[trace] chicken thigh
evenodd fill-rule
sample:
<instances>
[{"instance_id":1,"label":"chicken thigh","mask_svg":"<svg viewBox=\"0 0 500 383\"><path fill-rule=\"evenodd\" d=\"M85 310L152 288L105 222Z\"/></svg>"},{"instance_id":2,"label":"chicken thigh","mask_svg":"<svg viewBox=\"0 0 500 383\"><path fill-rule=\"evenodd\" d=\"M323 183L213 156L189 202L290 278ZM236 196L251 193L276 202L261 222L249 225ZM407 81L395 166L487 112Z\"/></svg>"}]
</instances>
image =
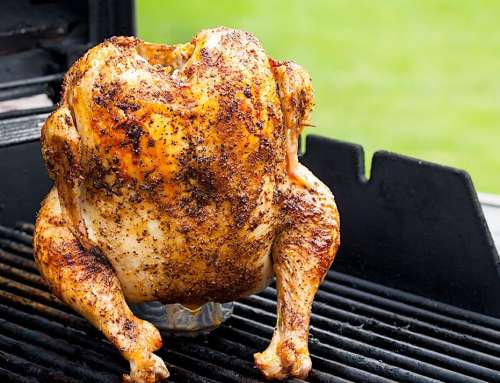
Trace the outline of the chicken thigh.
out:
<instances>
[{"instance_id":1,"label":"chicken thigh","mask_svg":"<svg viewBox=\"0 0 500 383\"><path fill-rule=\"evenodd\" d=\"M191 305L231 301L264 289L275 274L278 293L278 320L269 348L255 355L255 364L269 379L281 379L291 376L305 378L312 367L307 344L311 305L318 287L334 259L339 243L339 217L331 191L297 161L297 141L304 126L308 124L313 104L311 81L302 67L290 62L277 62L267 57L258 40L250 33L224 28L202 31L189 43L170 46L146 43L133 37L114 37L93 48L72 66L65 78L61 102L42 128L42 154L55 185L45 199L37 218L34 242L37 265L54 293L98 328L130 363L131 371L124 380L137 383L156 382L169 376L163 361L152 353L163 345L156 327L134 316L126 303L153 301Z\"/></svg>"}]
</instances>

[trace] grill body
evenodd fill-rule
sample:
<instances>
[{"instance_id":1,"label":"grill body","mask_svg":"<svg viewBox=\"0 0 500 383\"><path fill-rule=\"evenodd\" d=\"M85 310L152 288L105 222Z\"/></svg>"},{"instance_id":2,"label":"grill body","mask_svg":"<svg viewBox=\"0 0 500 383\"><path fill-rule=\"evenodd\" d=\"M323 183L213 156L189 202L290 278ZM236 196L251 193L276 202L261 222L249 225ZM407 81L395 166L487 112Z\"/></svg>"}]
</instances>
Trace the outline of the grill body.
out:
<instances>
[{"instance_id":1,"label":"grill body","mask_svg":"<svg viewBox=\"0 0 500 383\"><path fill-rule=\"evenodd\" d=\"M308 382L468 382L500 382L500 320L461 309L337 272L330 272L318 292L313 309L310 347L314 367ZM0 376L4 382L120 382L120 374L128 372L128 366L115 349L86 321L52 295L38 273L32 258L31 237L32 225L24 224L14 229L0 226ZM276 289L272 286L258 294L236 302L233 318L208 335L191 338L173 337L163 333L165 345L158 354L166 360L174 382L259 382L264 380L253 366L252 354L265 348L271 337L275 321Z\"/></svg>"}]
</instances>

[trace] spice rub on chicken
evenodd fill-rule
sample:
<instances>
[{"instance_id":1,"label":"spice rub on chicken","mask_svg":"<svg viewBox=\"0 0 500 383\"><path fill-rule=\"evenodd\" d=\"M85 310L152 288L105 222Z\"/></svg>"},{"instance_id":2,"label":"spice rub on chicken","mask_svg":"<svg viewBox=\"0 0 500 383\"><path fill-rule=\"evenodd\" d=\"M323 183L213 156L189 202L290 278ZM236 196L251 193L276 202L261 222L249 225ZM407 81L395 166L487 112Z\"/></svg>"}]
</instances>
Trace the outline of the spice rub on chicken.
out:
<instances>
[{"instance_id":1,"label":"spice rub on chicken","mask_svg":"<svg viewBox=\"0 0 500 383\"><path fill-rule=\"evenodd\" d=\"M309 75L297 64L269 59L258 40L250 33L224 28L201 31L190 43L175 45L150 44L132 37L114 37L89 50L66 74L61 103L42 128L42 153L55 185L44 201L37 220L34 242L37 265L55 294L99 328L131 364L131 373L124 378L130 382L157 382L169 376L163 361L152 353L163 345L158 331L151 324L134 316L126 304L157 300L167 303L198 305L211 301L220 302L235 300L263 289L275 274L278 293L278 321L269 348L255 355L256 366L269 378L305 377L311 368L307 342L311 306L316 290L334 259L339 243L339 217L331 191L297 160L297 140L312 111L313 95Z\"/></svg>"}]
</instances>

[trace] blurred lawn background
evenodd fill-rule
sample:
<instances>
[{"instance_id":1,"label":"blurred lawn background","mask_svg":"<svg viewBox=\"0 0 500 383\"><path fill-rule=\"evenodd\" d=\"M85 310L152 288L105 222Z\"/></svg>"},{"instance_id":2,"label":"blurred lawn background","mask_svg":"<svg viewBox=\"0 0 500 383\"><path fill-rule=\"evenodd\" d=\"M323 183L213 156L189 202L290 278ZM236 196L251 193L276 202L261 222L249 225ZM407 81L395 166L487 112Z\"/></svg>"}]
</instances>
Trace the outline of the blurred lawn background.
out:
<instances>
[{"instance_id":1,"label":"blurred lawn background","mask_svg":"<svg viewBox=\"0 0 500 383\"><path fill-rule=\"evenodd\" d=\"M189 41L200 29L222 25L251 31L260 39L268 54L278 59L290 59L303 65L311 73L316 96L316 104L313 120L316 127L307 129L307 133L314 133L363 144L369 163L374 150L384 149L465 169L471 174L477 189L484 192L500 193L500 0L396 0L392 1L348 0L240 0L185 0L181 1L137 0L138 35L147 41L172 43Z\"/></svg>"}]
</instances>

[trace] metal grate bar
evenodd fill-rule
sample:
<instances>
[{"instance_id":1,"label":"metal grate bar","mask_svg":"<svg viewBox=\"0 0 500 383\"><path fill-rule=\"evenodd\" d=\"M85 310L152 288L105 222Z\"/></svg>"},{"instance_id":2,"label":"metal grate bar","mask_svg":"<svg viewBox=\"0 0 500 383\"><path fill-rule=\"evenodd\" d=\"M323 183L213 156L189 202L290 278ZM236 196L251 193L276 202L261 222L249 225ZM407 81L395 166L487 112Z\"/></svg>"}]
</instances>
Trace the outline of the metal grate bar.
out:
<instances>
[{"instance_id":1,"label":"metal grate bar","mask_svg":"<svg viewBox=\"0 0 500 383\"><path fill-rule=\"evenodd\" d=\"M437 313L393 300L378 296L351 288L336 284L326 280L322 287L324 296L329 293L333 294L337 294L354 299L362 303L377 305L392 312L399 313L403 315L411 315L413 318L431 322L436 324L481 338L486 339L493 339L500 342L500 332L489 328L483 325L477 325L466 321L453 318L447 315Z\"/></svg>"},{"instance_id":2,"label":"metal grate bar","mask_svg":"<svg viewBox=\"0 0 500 383\"><path fill-rule=\"evenodd\" d=\"M108 383L116 380L116 375L103 372L96 372L96 370L70 360L65 356L41 347L35 346L18 339L14 339L3 334L0 334L0 343L5 351L27 359L41 365L50 365L60 370L65 374L89 383Z\"/></svg>"},{"instance_id":3,"label":"metal grate bar","mask_svg":"<svg viewBox=\"0 0 500 383\"><path fill-rule=\"evenodd\" d=\"M57 298L53 295L43 290L23 284L19 282L0 276L0 287L6 290L11 292L30 296L35 298L37 301L45 303L64 311L68 310L67 306Z\"/></svg>"},{"instance_id":4,"label":"metal grate bar","mask_svg":"<svg viewBox=\"0 0 500 383\"><path fill-rule=\"evenodd\" d=\"M13 371L17 374L22 374L25 379L31 379L28 381L40 382L63 383L78 383L79 381L69 377L59 371L52 370L36 364L15 355L10 354L0 350L0 365ZM13 380L13 382L17 382L17 380Z\"/></svg>"},{"instance_id":5,"label":"metal grate bar","mask_svg":"<svg viewBox=\"0 0 500 383\"><path fill-rule=\"evenodd\" d=\"M90 333L94 332L97 333L89 323L84 319L71 314L66 313L59 310L17 295L4 291L0 290L0 302L4 302L31 312L40 313L45 316L62 322L70 326Z\"/></svg>"},{"instance_id":6,"label":"metal grate bar","mask_svg":"<svg viewBox=\"0 0 500 383\"><path fill-rule=\"evenodd\" d=\"M498 356L500 355L500 348L494 340L491 341L478 338L474 336L447 328L442 326L438 326L432 322L428 322L413 318L410 313L404 315L370 305L337 295L331 294L323 291L319 291L316 298L317 302L327 303L344 309L348 311L354 311L360 315L370 318L374 318L386 323L392 323L402 328L407 328L439 339L452 341L458 344Z\"/></svg>"},{"instance_id":7,"label":"metal grate bar","mask_svg":"<svg viewBox=\"0 0 500 383\"><path fill-rule=\"evenodd\" d=\"M167 363L169 371L171 375L170 376L169 381L184 383L217 383L217 381L198 375L193 372L183 368Z\"/></svg>"},{"instance_id":8,"label":"metal grate bar","mask_svg":"<svg viewBox=\"0 0 500 383\"><path fill-rule=\"evenodd\" d=\"M10 371L4 369L0 367L0 379L2 382L9 383L9 382L16 383L37 383L38 381L32 378L28 377L24 377L20 375L14 373Z\"/></svg>"},{"instance_id":9,"label":"metal grate bar","mask_svg":"<svg viewBox=\"0 0 500 383\"><path fill-rule=\"evenodd\" d=\"M30 235L33 235L35 227L35 225L31 223L24 222L20 222L16 224L15 229L15 230L23 232Z\"/></svg>"},{"instance_id":10,"label":"metal grate bar","mask_svg":"<svg viewBox=\"0 0 500 383\"><path fill-rule=\"evenodd\" d=\"M260 381L261 376L250 361L246 358L243 359L231 354L226 351L222 351L213 347L211 342L210 347L202 346L204 345L190 342L171 340L169 342L169 348L172 348L179 352L189 355L196 355L201 360L221 366L226 366L243 374L242 379L254 383ZM251 356L251 354L246 356Z\"/></svg>"},{"instance_id":11,"label":"metal grate bar","mask_svg":"<svg viewBox=\"0 0 500 383\"><path fill-rule=\"evenodd\" d=\"M21 254L26 255L32 258L33 252L32 248L29 246L22 243L17 242L10 239L5 239L0 237L0 248L3 248L7 250L11 250L17 252Z\"/></svg>"},{"instance_id":12,"label":"metal grate bar","mask_svg":"<svg viewBox=\"0 0 500 383\"><path fill-rule=\"evenodd\" d=\"M65 356L73 360L79 360L90 366L93 366L99 369L108 371L119 375L123 370L123 366L103 359L101 354L83 347L53 337L42 332L36 331L5 321L0 321L0 333L13 338L41 347L48 348L52 351Z\"/></svg>"},{"instance_id":13,"label":"metal grate bar","mask_svg":"<svg viewBox=\"0 0 500 383\"><path fill-rule=\"evenodd\" d=\"M239 372L228 369L216 364L201 360L199 355L190 355L180 352L175 352L171 349L163 350L157 353L170 363L182 365L192 371L196 371L196 373L219 382L237 382L250 383L259 382L259 381L245 376Z\"/></svg>"},{"instance_id":14,"label":"metal grate bar","mask_svg":"<svg viewBox=\"0 0 500 383\"><path fill-rule=\"evenodd\" d=\"M349 287L359 291L363 291L405 303L447 316L473 323L500 331L500 320L481 314L463 309L443 303L427 299L417 295L405 292L381 285L355 277L338 272L329 271L327 279L329 281Z\"/></svg>"},{"instance_id":15,"label":"metal grate bar","mask_svg":"<svg viewBox=\"0 0 500 383\"><path fill-rule=\"evenodd\" d=\"M18 268L0 262L0 273L4 274L8 276L12 277L17 280L28 283L34 286L41 288L45 288L46 284L40 276Z\"/></svg>"},{"instance_id":16,"label":"metal grate bar","mask_svg":"<svg viewBox=\"0 0 500 383\"><path fill-rule=\"evenodd\" d=\"M22 243L30 247L32 246L32 239L33 241L32 235L19 230L14 230L16 229L9 228L2 226L0 226L0 237L2 237L5 239L11 239L18 242Z\"/></svg>"},{"instance_id":17,"label":"metal grate bar","mask_svg":"<svg viewBox=\"0 0 500 383\"><path fill-rule=\"evenodd\" d=\"M38 273L38 271L33 261L17 255L9 253L0 249L0 261L13 266L24 269L31 272Z\"/></svg>"}]
</instances>

